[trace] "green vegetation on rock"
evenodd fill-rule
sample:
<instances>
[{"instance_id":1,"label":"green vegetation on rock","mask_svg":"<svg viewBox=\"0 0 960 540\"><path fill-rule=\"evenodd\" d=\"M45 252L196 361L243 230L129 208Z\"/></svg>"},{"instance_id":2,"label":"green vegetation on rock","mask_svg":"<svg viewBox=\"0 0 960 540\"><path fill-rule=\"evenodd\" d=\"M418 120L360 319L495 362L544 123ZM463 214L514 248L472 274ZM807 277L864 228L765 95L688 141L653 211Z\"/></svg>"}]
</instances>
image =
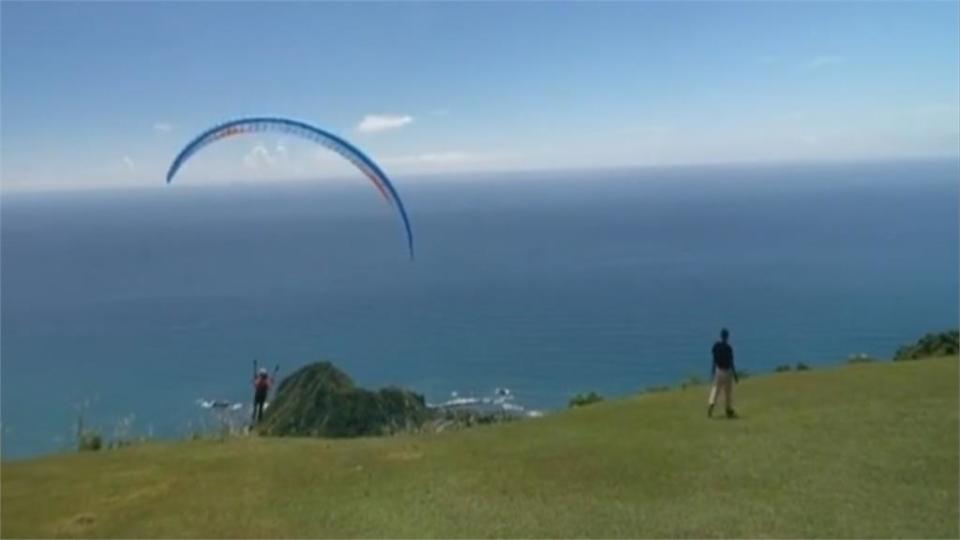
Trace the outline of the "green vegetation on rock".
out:
<instances>
[{"instance_id":1,"label":"green vegetation on rock","mask_svg":"<svg viewBox=\"0 0 960 540\"><path fill-rule=\"evenodd\" d=\"M936 333L930 333L926 335L913 344L899 348L894 357L894 361L913 360L924 358L942 356L956 356L960 350L960 331L956 330Z\"/></svg>"},{"instance_id":2,"label":"green vegetation on rock","mask_svg":"<svg viewBox=\"0 0 960 540\"><path fill-rule=\"evenodd\" d=\"M569 400L568 407L580 407L603 401L603 397L595 392L592 391L586 394L582 393L578 394Z\"/></svg>"},{"instance_id":3,"label":"green vegetation on rock","mask_svg":"<svg viewBox=\"0 0 960 540\"><path fill-rule=\"evenodd\" d=\"M277 393L258 429L261 434L284 436L351 437L390 434L419 428L431 415L422 395L389 386L376 392L356 387L350 377L329 362L318 362L303 367L283 380L278 387Z\"/></svg>"}]
</instances>

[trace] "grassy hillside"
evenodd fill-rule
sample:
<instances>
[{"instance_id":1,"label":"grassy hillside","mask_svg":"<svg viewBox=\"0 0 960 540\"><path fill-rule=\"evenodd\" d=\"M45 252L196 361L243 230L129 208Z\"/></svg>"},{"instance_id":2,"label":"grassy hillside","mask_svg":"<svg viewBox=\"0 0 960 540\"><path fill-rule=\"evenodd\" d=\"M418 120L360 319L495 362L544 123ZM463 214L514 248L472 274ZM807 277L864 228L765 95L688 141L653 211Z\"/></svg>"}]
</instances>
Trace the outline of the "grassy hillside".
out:
<instances>
[{"instance_id":1,"label":"grassy hillside","mask_svg":"<svg viewBox=\"0 0 960 540\"><path fill-rule=\"evenodd\" d=\"M955 357L914 362L852 365L839 368L750 378L736 388L741 420L706 419L704 386L605 402L540 419L437 435L341 440L251 438L222 443L208 441L153 444L110 452L64 455L2 465L2 536L216 537L356 536L667 537L683 536L822 537L958 537L958 364Z\"/></svg>"}]
</instances>

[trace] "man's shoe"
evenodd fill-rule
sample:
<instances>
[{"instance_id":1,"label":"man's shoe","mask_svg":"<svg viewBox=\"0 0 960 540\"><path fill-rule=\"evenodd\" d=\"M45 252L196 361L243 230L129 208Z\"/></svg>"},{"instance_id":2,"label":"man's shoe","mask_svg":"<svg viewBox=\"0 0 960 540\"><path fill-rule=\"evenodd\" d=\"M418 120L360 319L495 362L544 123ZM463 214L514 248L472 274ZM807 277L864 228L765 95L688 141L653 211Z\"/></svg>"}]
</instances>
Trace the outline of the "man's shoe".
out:
<instances>
[{"instance_id":1,"label":"man's shoe","mask_svg":"<svg viewBox=\"0 0 960 540\"><path fill-rule=\"evenodd\" d=\"M736 416L736 412L732 409L727 409L726 414L727 418L735 418Z\"/></svg>"},{"instance_id":2,"label":"man's shoe","mask_svg":"<svg viewBox=\"0 0 960 540\"><path fill-rule=\"evenodd\" d=\"M709 405L708 407L707 414L708 418L712 418L712 410L713 412L714 405Z\"/></svg>"}]
</instances>

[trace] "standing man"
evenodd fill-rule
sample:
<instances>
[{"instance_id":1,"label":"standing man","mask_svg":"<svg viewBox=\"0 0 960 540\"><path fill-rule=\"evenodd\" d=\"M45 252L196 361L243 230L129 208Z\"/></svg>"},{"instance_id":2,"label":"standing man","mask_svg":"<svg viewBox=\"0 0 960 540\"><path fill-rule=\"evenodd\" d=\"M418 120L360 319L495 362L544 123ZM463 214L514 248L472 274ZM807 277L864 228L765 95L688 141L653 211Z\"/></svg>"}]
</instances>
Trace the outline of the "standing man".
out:
<instances>
[{"instance_id":1,"label":"standing man","mask_svg":"<svg viewBox=\"0 0 960 540\"><path fill-rule=\"evenodd\" d=\"M268 396L270 388L273 382L266 369L260 368L256 374L253 383L255 391L253 412L252 419L253 423L257 423L262 420L264 405Z\"/></svg>"},{"instance_id":2,"label":"standing man","mask_svg":"<svg viewBox=\"0 0 960 540\"><path fill-rule=\"evenodd\" d=\"M728 342L729 332L725 327L721 331L721 340L715 343L712 348L713 360L711 370L711 376L713 383L709 398L708 417L712 417L712 413L716 402L718 391L723 392L727 418L733 418L735 414L732 403L732 397L733 381L738 382L738 377L735 367L733 350Z\"/></svg>"}]
</instances>

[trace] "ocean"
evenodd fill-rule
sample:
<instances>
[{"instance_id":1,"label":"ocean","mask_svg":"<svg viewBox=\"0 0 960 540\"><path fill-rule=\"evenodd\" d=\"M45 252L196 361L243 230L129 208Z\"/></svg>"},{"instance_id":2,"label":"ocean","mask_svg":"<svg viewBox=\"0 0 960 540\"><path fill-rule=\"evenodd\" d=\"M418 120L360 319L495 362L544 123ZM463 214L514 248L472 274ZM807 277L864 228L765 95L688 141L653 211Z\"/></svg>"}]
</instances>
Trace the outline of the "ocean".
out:
<instances>
[{"instance_id":1,"label":"ocean","mask_svg":"<svg viewBox=\"0 0 960 540\"><path fill-rule=\"evenodd\" d=\"M85 422L109 436L126 419L135 435L182 437L209 416L197 399L249 400L253 358L286 374L311 361L330 359L363 386L399 385L423 394L432 402L508 388L524 408L545 411L563 408L574 393L594 391L610 398L709 374L710 348L722 326L729 327L739 369L767 373L780 364L836 365L859 353L885 357L927 332L958 327L958 209L960 162L934 161L694 167L459 175L394 179L408 209L416 240L417 260L408 261L401 225L393 211L364 180L192 186L187 182L155 189L4 194L0 211L0 417L4 460L70 449L77 403L86 402ZM749 395L741 395L741 408L749 409Z\"/></svg>"}]
</instances>

